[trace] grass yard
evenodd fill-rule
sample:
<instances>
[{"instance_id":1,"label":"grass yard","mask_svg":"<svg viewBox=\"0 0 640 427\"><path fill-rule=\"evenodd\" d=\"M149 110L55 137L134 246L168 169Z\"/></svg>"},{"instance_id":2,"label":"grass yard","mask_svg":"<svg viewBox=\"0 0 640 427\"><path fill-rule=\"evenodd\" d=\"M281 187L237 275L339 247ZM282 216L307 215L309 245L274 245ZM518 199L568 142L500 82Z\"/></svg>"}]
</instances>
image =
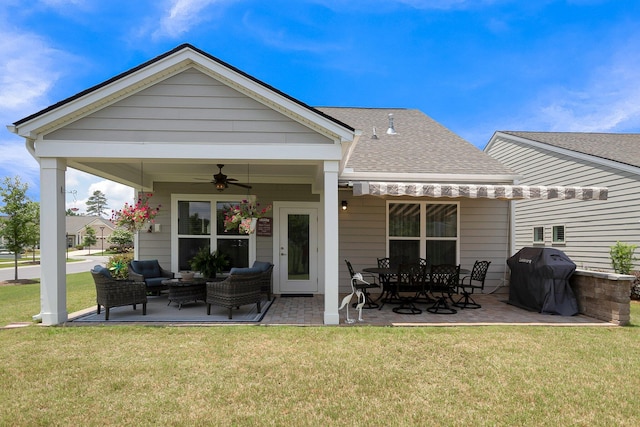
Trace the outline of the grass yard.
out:
<instances>
[{"instance_id":1,"label":"grass yard","mask_svg":"<svg viewBox=\"0 0 640 427\"><path fill-rule=\"evenodd\" d=\"M640 303L632 303L632 327L533 327L525 326L392 328L388 327L264 327L246 326L192 327L94 326L72 327L31 327L0 330L0 425L256 425L330 425L488 425L495 426L529 425L640 426L640 409L637 398L640 387ZM36 302L29 301L28 292L0 287L0 320L16 321L15 299L24 319L39 311L37 284L35 288ZM95 292L88 272L69 276L69 311L93 305Z\"/></svg>"}]
</instances>

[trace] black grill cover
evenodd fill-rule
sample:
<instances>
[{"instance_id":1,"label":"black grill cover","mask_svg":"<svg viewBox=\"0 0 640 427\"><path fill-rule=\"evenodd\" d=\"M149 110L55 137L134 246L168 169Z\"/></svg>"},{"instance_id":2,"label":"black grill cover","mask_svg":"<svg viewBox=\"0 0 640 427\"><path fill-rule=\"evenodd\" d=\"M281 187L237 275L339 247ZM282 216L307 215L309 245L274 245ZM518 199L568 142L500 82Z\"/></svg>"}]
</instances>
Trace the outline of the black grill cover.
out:
<instances>
[{"instance_id":1,"label":"black grill cover","mask_svg":"<svg viewBox=\"0 0 640 427\"><path fill-rule=\"evenodd\" d=\"M552 248L545 248L525 247L506 261L511 270L511 275L509 291L509 303L523 308L537 311L542 313L557 314L565 316L571 316L578 313L578 305L574 294L569 284L569 279L577 267L562 251Z\"/></svg>"}]
</instances>

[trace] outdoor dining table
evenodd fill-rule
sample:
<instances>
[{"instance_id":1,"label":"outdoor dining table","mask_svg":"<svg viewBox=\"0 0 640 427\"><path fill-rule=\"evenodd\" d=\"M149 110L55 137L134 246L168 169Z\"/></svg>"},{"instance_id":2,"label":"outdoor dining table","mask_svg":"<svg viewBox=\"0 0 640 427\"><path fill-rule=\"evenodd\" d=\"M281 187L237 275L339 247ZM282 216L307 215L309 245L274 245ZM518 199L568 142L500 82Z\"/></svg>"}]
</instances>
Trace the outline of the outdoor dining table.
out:
<instances>
[{"instance_id":1,"label":"outdoor dining table","mask_svg":"<svg viewBox=\"0 0 640 427\"><path fill-rule=\"evenodd\" d=\"M390 267L368 267L361 270L364 272L379 275L380 281L382 285L382 291L379 297L375 301L381 301L380 310L385 303L394 304L401 304L407 301L406 299L401 297L396 286L391 286L393 278L398 276L398 268ZM470 274L470 270L465 269L460 269L460 275ZM425 275L425 280L429 282L429 272L428 269Z\"/></svg>"}]
</instances>

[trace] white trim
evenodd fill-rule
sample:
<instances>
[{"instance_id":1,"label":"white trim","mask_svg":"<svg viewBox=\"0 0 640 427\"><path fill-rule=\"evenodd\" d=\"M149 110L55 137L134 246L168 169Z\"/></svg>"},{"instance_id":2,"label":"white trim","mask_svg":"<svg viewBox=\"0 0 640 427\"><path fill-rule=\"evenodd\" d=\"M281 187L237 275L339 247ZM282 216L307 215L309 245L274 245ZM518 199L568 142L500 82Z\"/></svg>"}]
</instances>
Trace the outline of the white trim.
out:
<instances>
[{"instance_id":1,"label":"white trim","mask_svg":"<svg viewBox=\"0 0 640 427\"><path fill-rule=\"evenodd\" d=\"M403 200L386 200L386 218L385 222L386 232L386 256L389 257L389 243L390 239L389 232L389 208L391 204L411 204L420 206L420 235L417 237L394 237L393 240L398 240L419 241L419 258L427 258L426 249L425 245L427 241L456 241L456 264L460 264L460 245L461 247L460 237L461 213L459 201L451 201ZM426 209L427 205L456 205L456 237L430 237L426 235L427 226L426 213Z\"/></svg>"},{"instance_id":2,"label":"white trim","mask_svg":"<svg viewBox=\"0 0 640 427\"><path fill-rule=\"evenodd\" d=\"M281 225L279 221L280 215L280 209L296 208L309 209L316 209L318 214L318 234L317 238L318 254L318 258L317 279L319 284L323 282L322 266L324 257L319 256L324 252L324 246L320 234L322 219L322 214L321 203L315 202L278 201L277 201L272 201L273 220L272 241L272 258L274 266L272 277L272 288L274 294L280 294L280 250L279 243L280 229ZM324 293L323 289L318 287L320 293Z\"/></svg>"},{"instance_id":3,"label":"white trim","mask_svg":"<svg viewBox=\"0 0 640 427\"><path fill-rule=\"evenodd\" d=\"M255 196L245 196L238 194L171 194L171 267L171 271L178 272L178 245L180 236L178 233L178 211L177 206L179 201L201 201L211 203L211 221L213 224L216 220L216 204L220 201L239 202L244 199L255 202ZM255 234L246 235L232 236L235 238L243 238L248 239L249 245L248 249L249 253L248 266L252 265L256 258L256 238ZM210 247L214 248L218 235L211 232L208 236L210 243ZM201 238L206 239L205 234Z\"/></svg>"}]
</instances>

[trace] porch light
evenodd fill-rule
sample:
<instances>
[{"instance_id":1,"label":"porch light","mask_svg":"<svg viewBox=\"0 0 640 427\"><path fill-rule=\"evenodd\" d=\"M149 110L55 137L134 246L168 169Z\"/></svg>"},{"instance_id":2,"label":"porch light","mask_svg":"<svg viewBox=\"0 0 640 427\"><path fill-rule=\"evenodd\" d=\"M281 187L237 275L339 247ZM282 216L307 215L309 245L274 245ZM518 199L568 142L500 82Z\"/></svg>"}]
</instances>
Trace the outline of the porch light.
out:
<instances>
[{"instance_id":1,"label":"porch light","mask_svg":"<svg viewBox=\"0 0 640 427\"><path fill-rule=\"evenodd\" d=\"M347 210L348 206L348 202L346 200L342 200L341 205L342 210L345 211Z\"/></svg>"}]
</instances>

